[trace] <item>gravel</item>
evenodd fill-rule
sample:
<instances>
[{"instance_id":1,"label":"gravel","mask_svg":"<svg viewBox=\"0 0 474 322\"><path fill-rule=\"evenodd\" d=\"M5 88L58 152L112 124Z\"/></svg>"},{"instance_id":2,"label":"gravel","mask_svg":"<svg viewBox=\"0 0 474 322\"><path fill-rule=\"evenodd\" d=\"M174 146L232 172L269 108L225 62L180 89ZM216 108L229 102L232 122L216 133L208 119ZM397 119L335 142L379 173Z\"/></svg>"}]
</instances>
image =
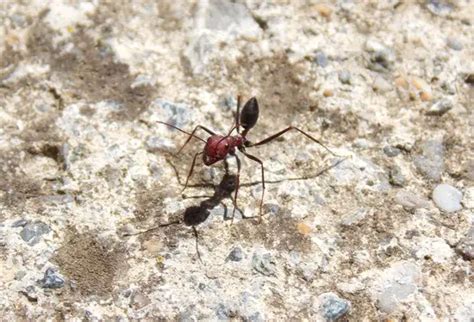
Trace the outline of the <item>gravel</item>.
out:
<instances>
[{"instance_id":1,"label":"gravel","mask_svg":"<svg viewBox=\"0 0 474 322\"><path fill-rule=\"evenodd\" d=\"M237 246L238 247L233 248L231 252L229 254L227 258L227 260L234 261L234 262L238 262L242 260L244 255L242 250L241 248Z\"/></svg>"},{"instance_id":2,"label":"gravel","mask_svg":"<svg viewBox=\"0 0 474 322\"><path fill-rule=\"evenodd\" d=\"M432 104L430 108L427 110L426 114L429 115L434 115L439 116L443 115L453 108L453 102L449 99L441 99Z\"/></svg>"},{"instance_id":3,"label":"gravel","mask_svg":"<svg viewBox=\"0 0 474 322\"><path fill-rule=\"evenodd\" d=\"M39 280L38 281L38 285L43 288L52 289L62 288L64 285L64 280L56 271L56 270L52 268L49 268L45 271L43 279Z\"/></svg>"},{"instance_id":4,"label":"gravel","mask_svg":"<svg viewBox=\"0 0 474 322\"><path fill-rule=\"evenodd\" d=\"M252 266L255 271L265 276L274 276L276 273L276 268L275 263L271 255L272 254L266 253L254 253L252 257Z\"/></svg>"},{"instance_id":5,"label":"gravel","mask_svg":"<svg viewBox=\"0 0 474 322\"><path fill-rule=\"evenodd\" d=\"M443 142L440 140L427 140L422 145L422 154L415 157L414 159L414 163L420 173L424 175L428 179L439 181L444 170L444 157L445 151Z\"/></svg>"},{"instance_id":6,"label":"gravel","mask_svg":"<svg viewBox=\"0 0 474 322\"><path fill-rule=\"evenodd\" d=\"M385 146L383 149L384 154L390 157L394 157L400 154L401 152L402 151L398 148L391 146Z\"/></svg>"},{"instance_id":7,"label":"gravel","mask_svg":"<svg viewBox=\"0 0 474 322\"><path fill-rule=\"evenodd\" d=\"M365 46L365 50L370 54L368 68L374 71L379 72L387 72L392 69L393 65L395 61L395 55L392 49L377 40L373 39L367 39Z\"/></svg>"},{"instance_id":8,"label":"gravel","mask_svg":"<svg viewBox=\"0 0 474 322\"><path fill-rule=\"evenodd\" d=\"M48 234L51 230L51 228L46 224L40 221L30 223L26 224L20 232L19 235L20 233L21 238L31 246L35 245L41 241L43 235Z\"/></svg>"},{"instance_id":9,"label":"gravel","mask_svg":"<svg viewBox=\"0 0 474 322\"><path fill-rule=\"evenodd\" d=\"M448 184L440 184L435 187L432 194L432 198L437 207L444 211L449 213L458 211L462 209L461 201L462 199L462 192L452 186Z\"/></svg>"},{"instance_id":10,"label":"gravel","mask_svg":"<svg viewBox=\"0 0 474 322\"><path fill-rule=\"evenodd\" d=\"M402 187L405 185L406 181L406 179L402 172L402 171L399 166L395 166L391 168L389 174L389 180L391 184L395 186Z\"/></svg>"},{"instance_id":11,"label":"gravel","mask_svg":"<svg viewBox=\"0 0 474 322\"><path fill-rule=\"evenodd\" d=\"M401 303L418 290L418 285L420 281L421 272L418 266L410 262L399 262L394 264L383 272L380 278L376 282L376 291L375 295L377 300L377 305L381 311L389 314L395 311Z\"/></svg>"},{"instance_id":12,"label":"gravel","mask_svg":"<svg viewBox=\"0 0 474 322\"><path fill-rule=\"evenodd\" d=\"M333 293L324 293L319 296L320 303L320 310L324 318L328 321L335 321L339 319L345 315L350 309L351 305L350 301L344 299L340 297Z\"/></svg>"},{"instance_id":13,"label":"gravel","mask_svg":"<svg viewBox=\"0 0 474 322\"><path fill-rule=\"evenodd\" d=\"M316 52L314 60L317 65L323 68L327 67L329 65L329 61L325 53L321 51L317 51L319 52Z\"/></svg>"},{"instance_id":14,"label":"gravel","mask_svg":"<svg viewBox=\"0 0 474 322\"><path fill-rule=\"evenodd\" d=\"M414 192L406 190L402 190L398 191L395 197L395 201L399 204L409 209L428 208L430 207L430 203L428 199Z\"/></svg>"},{"instance_id":15,"label":"gravel","mask_svg":"<svg viewBox=\"0 0 474 322\"><path fill-rule=\"evenodd\" d=\"M448 37L447 42L447 46L452 49L458 51L462 50L463 49L463 45L460 40L454 37Z\"/></svg>"},{"instance_id":16,"label":"gravel","mask_svg":"<svg viewBox=\"0 0 474 322\"><path fill-rule=\"evenodd\" d=\"M0 54L0 316L7 322L53 315L68 320L195 320L297 321L405 319L435 321L451 320L468 321L473 314L469 275L472 270L472 220L474 176L472 118L469 104L474 83L472 65L472 5L467 1L372 1L370 6L357 1L265 1L237 1L233 0L122 2L118 6L109 1L29 1L6 0L1 12ZM256 95L260 106L260 120L247 136L254 143L292 125L309 133L341 157L335 157L299 133L291 131L268 144L246 149L264 163L266 185L261 222L257 218L262 190L260 164L243 157L237 205L248 218L238 213L232 223L222 215L233 211L233 184L217 187L226 171L222 162L206 168L198 157L188 188L181 192L194 155L202 150L204 143L194 138L178 157L172 156L186 140L186 134L156 122L169 122L190 132L198 123L223 134L230 130L239 93L244 101ZM450 214L440 208L432 194L438 184L448 184L459 192L441 195L441 203L463 208ZM237 172L236 162L229 162L229 176Z\"/></svg>"}]
</instances>

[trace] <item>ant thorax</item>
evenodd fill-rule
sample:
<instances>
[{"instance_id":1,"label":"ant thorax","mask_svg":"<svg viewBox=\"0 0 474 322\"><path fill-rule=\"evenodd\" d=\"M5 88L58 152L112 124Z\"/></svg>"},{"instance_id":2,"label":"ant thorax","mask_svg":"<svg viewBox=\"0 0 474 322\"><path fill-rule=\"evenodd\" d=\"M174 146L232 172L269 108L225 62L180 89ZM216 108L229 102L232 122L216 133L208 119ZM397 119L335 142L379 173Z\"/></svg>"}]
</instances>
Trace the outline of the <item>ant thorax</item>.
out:
<instances>
[{"instance_id":1,"label":"ant thorax","mask_svg":"<svg viewBox=\"0 0 474 322\"><path fill-rule=\"evenodd\" d=\"M204 149L203 160L204 164L209 166L219 161L224 159L228 154L232 154L235 152L235 148L243 145L245 140L241 135L232 136L212 135L207 141Z\"/></svg>"}]
</instances>

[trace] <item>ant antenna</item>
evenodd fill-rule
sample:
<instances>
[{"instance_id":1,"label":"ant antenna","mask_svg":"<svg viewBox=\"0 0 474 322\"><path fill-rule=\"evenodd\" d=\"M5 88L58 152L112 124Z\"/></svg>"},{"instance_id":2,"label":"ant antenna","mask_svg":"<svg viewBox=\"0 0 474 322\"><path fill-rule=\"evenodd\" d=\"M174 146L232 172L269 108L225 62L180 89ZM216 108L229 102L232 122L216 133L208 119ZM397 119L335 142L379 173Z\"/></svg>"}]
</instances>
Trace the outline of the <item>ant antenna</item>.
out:
<instances>
[{"instance_id":1,"label":"ant antenna","mask_svg":"<svg viewBox=\"0 0 474 322\"><path fill-rule=\"evenodd\" d=\"M158 123L166 125L179 131L188 135L196 138L200 140L205 143L206 141L203 139L199 137L193 133L190 133L179 128L171 124L165 122L159 121L155 121Z\"/></svg>"}]
</instances>

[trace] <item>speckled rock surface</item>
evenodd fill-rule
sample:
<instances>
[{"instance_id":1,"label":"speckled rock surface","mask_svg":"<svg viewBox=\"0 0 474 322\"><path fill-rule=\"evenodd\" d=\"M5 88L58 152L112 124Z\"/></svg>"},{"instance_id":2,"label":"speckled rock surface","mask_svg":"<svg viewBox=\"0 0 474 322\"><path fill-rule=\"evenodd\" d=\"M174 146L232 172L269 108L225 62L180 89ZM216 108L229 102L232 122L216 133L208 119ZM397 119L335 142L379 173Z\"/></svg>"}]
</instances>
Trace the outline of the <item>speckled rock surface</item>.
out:
<instances>
[{"instance_id":1,"label":"speckled rock surface","mask_svg":"<svg viewBox=\"0 0 474 322\"><path fill-rule=\"evenodd\" d=\"M431 320L468 321L474 317L473 265L474 113L474 5L468 1L344 1L321 2L303 1L67 1L3 1L0 7L0 316L6 320L229 320L261 321L270 320ZM195 139L176 157L187 135L156 122L163 121L190 131L199 123L219 133L227 133L233 124L237 93L247 99L256 95L260 106L260 119L247 136L253 143L293 124L320 139L336 156L294 131L271 143L246 150L264 162L266 183L262 222L257 221L262 191L260 165L240 154L242 168L236 213L232 201L236 186L237 163L234 157L207 168L199 159L187 190L181 192L193 157L204 145ZM438 186L455 188L453 196L438 191ZM196 134L205 139L207 132L198 130Z\"/></svg>"}]
</instances>

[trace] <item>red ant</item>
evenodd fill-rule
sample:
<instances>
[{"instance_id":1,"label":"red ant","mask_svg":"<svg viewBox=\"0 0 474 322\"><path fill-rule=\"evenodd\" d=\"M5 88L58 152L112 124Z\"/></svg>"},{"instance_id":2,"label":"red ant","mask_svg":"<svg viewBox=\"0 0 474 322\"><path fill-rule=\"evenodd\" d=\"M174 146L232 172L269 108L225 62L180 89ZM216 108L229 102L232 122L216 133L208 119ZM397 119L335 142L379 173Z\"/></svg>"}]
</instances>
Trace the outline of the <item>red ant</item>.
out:
<instances>
[{"instance_id":1,"label":"red ant","mask_svg":"<svg viewBox=\"0 0 474 322\"><path fill-rule=\"evenodd\" d=\"M256 157L246 152L246 148L254 147L268 143L273 140L291 130L296 130L320 145L333 155L336 155L318 140L302 130L293 126L290 126L267 138L256 143L251 143L246 137L250 129L254 127L257 122L259 114L259 108L257 100L255 97L250 98L245 104L240 114L241 99L240 94L237 98L237 111L235 119L235 123L227 135L221 135L217 134L203 126L197 125L191 133L189 133L173 125L164 122L158 121L160 123L176 129L190 136L176 154L179 154L190 140L194 137L206 143L203 151L195 154L182 192L186 189L194 168L198 156L203 155L203 161L205 165L210 166L217 162L225 159L229 154L236 158L237 164L236 188L233 202L234 204L233 217L237 206L237 196L240 184L239 177L240 177L241 163L236 153L236 148L244 155L250 159L260 164L261 169L262 193L260 204L259 214L261 219L265 187L264 167L262 161ZM199 128L212 135L206 141L194 134ZM237 135L231 135L234 130L237 130ZM244 129L240 133L240 127Z\"/></svg>"}]
</instances>

